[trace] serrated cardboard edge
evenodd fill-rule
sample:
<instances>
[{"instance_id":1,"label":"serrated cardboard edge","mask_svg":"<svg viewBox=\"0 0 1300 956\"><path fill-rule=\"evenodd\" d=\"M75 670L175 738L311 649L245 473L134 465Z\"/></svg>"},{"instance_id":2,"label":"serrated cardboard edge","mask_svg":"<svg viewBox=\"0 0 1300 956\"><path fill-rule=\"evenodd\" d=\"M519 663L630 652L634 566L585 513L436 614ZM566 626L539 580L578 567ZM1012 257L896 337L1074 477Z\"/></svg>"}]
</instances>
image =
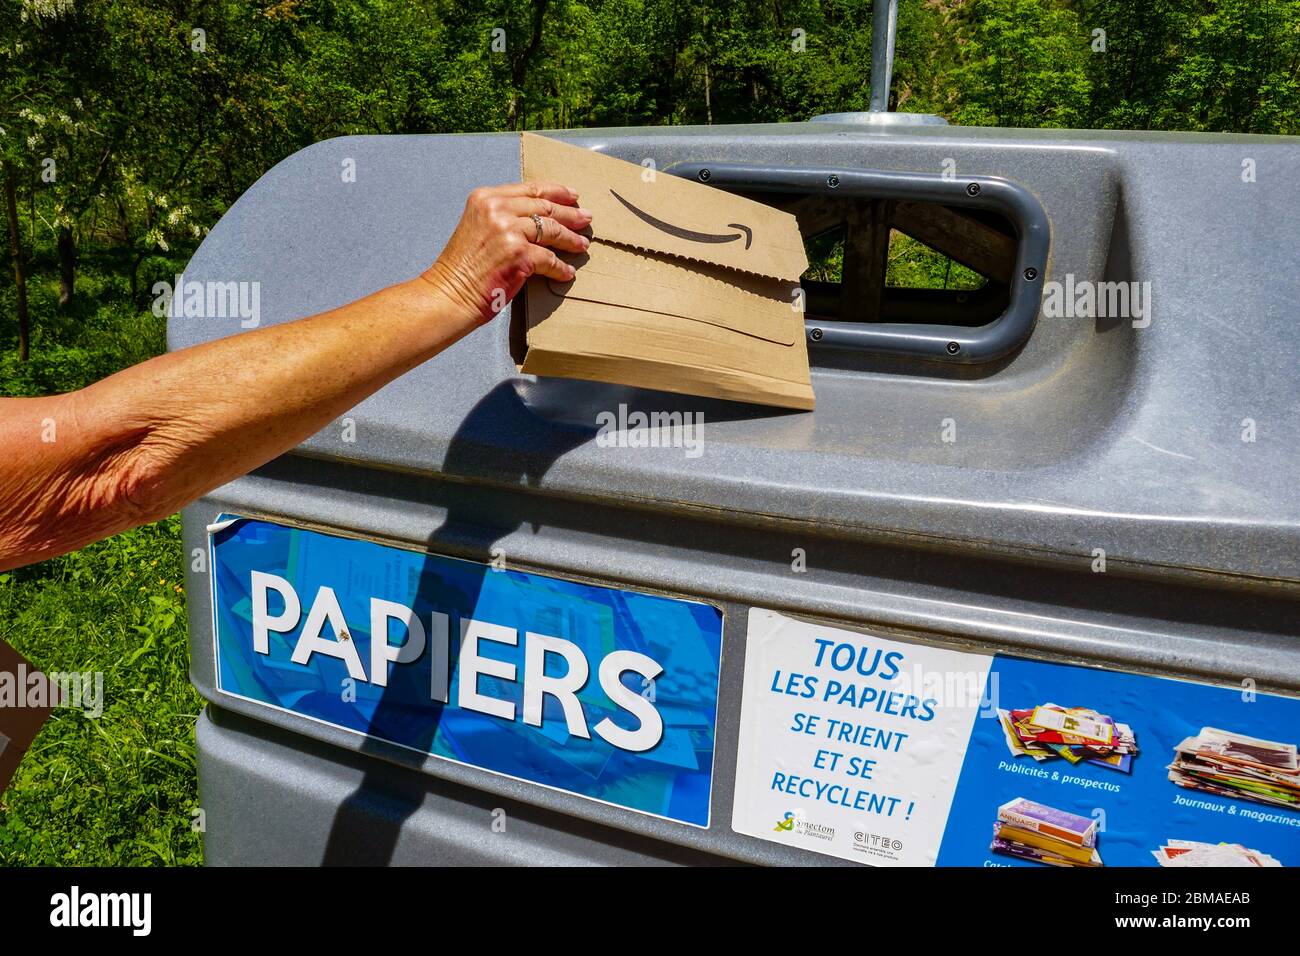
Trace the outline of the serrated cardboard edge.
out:
<instances>
[{"instance_id":1,"label":"serrated cardboard edge","mask_svg":"<svg viewBox=\"0 0 1300 956\"><path fill-rule=\"evenodd\" d=\"M795 345L803 331L802 318L785 294L799 288L798 283L753 276L749 281L754 284L770 284L771 295L733 285L707 272L685 266L670 257L597 240L591 245L597 256L579 265L575 279L567 284L548 279L534 279L545 286L543 294L559 299L575 299L687 319L734 331L787 347ZM601 256L610 250L650 264L663 280L664 286L599 268ZM710 300L708 309L695 308L702 300ZM581 257L565 256L567 260L578 262ZM673 296L680 297L680 305L672 303ZM612 266L617 257L605 261Z\"/></svg>"}]
</instances>

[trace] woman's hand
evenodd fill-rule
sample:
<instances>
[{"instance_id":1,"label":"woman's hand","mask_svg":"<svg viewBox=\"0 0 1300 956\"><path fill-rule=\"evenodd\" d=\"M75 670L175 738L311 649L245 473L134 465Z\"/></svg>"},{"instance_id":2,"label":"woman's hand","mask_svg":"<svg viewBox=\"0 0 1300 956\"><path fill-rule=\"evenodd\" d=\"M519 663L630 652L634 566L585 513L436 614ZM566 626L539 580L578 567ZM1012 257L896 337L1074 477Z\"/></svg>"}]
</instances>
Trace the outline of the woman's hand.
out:
<instances>
[{"instance_id":1,"label":"woman's hand","mask_svg":"<svg viewBox=\"0 0 1300 956\"><path fill-rule=\"evenodd\" d=\"M589 239L579 233L591 224L591 214L577 207L577 193L567 187L550 183L517 183L474 190L469 196L462 218L441 255L422 276L444 294L465 316L480 324L490 321L516 295L530 276L537 274L563 281L573 279L575 269L557 256L554 250L580 253L588 249ZM541 218L540 236L534 216Z\"/></svg>"}]
</instances>

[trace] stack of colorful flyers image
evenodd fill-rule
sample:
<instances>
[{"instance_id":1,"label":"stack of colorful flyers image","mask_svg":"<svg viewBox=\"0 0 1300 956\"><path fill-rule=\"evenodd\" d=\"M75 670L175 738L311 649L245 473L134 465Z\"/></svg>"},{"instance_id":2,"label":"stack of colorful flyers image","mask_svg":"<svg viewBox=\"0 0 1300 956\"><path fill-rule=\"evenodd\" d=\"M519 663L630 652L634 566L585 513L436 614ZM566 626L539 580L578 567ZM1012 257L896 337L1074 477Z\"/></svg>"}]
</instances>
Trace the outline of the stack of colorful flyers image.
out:
<instances>
[{"instance_id":1,"label":"stack of colorful flyers image","mask_svg":"<svg viewBox=\"0 0 1300 956\"><path fill-rule=\"evenodd\" d=\"M1039 761L1062 758L1074 765L1086 761L1124 772L1130 772L1133 757L1138 753L1136 738L1130 727L1090 708L1079 707L1067 708L1049 702L1035 707L1017 710L997 710L1008 747L1013 756L1030 756Z\"/></svg>"},{"instance_id":2,"label":"stack of colorful flyers image","mask_svg":"<svg viewBox=\"0 0 1300 956\"><path fill-rule=\"evenodd\" d=\"M1104 865L1096 849L1098 820L1077 815L1023 798L1016 798L999 807L991 847L992 852L1050 865L1072 867L1098 867Z\"/></svg>"},{"instance_id":3,"label":"stack of colorful flyers image","mask_svg":"<svg viewBox=\"0 0 1300 956\"><path fill-rule=\"evenodd\" d=\"M1268 854L1236 844L1213 844L1194 841L1170 839L1165 845L1152 852L1161 867L1282 867L1281 862Z\"/></svg>"},{"instance_id":4,"label":"stack of colorful flyers image","mask_svg":"<svg viewBox=\"0 0 1300 956\"><path fill-rule=\"evenodd\" d=\"M1169 779L1182 787L1217 795L1300 810L1300 765L1295 744L1253 738L1239 733L1206 727L1195 737L1185 739L1177 746L1174 763L1169 766Z\"/></svg>"}]
</instances>

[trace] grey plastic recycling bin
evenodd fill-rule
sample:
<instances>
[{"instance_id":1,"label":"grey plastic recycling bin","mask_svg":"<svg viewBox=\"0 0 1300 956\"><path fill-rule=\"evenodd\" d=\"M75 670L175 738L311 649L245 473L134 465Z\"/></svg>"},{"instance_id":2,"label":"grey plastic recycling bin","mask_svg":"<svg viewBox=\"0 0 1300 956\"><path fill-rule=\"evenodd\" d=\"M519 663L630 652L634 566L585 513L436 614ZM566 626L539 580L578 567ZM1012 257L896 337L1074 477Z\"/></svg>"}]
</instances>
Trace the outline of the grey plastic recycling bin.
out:
<instances>
[{"instance_id":1,"label":"grey plastic recycling bin","mask_svg":"<svg viewBox=\"0 0 1300 956\"><path fill-rule=\"evenodd\" d=\"M1149 281L1151 310L1143 320L1050 315L1034 308L1008 353L973 363L827 342L814 316L808 322L817 411L793 414L591 383L520 377L510 359L508 315L396 381L290 453L184 510L185 543L196 564L189 586L193 682L208 702L197 727L206 857L211 864L427 863L592 864L729 862L839 864L841 859L735 831L732 816L749 607L932 643L1295 694L1300 691L1300 387L1295 245L1300 232L1300 139L1280 137L867 125L838 121L728 127L588 130L550 134L588 148L784 202L797 190L771 181L771 170L799 171L811 191L868 170L952 182L1009 182L1041 212L1050 234L1040 273L1028 280L1035 304L1049 281ZM691 826L388 743L217 689L207 527L227 513L426 552L709 603L724 612L708 826ZM262 326L326 310L423 270L449 235L471 188L518 179L518 139L508 134L334 138L298 152L269 171L216 225L184 272L187 282L258 281ZM592 424L618 408L704 413L705 453L603 446ZM236 317L170 320L172 349L243 331ZM978 328L1006 305L980 317L935 319L934 326ZM1144 772L1161 774L1168 753L1143 753ZM869 326L841 310L838 329ZM898 321L926 324L915 308Z\"/></svg>"}]
</instances>

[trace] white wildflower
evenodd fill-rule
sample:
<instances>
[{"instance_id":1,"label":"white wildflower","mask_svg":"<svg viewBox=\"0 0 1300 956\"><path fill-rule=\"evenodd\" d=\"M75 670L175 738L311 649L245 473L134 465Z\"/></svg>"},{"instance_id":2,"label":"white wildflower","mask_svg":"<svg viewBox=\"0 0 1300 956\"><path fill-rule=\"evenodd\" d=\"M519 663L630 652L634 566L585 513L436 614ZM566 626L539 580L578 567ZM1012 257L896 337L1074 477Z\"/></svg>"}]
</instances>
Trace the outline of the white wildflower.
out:
<instances>
[{"instance_id":1,"label":"white wildflower","mask_svg":"<svg viewBox=\"0 0 1300 956\"><path fill-rule=\"evenodd\" d=\"M35 20L53 20L73 11L74 7L74 0L23 0L22 20L26 20L29 13Z\"/></svg>"}]
</instances>

